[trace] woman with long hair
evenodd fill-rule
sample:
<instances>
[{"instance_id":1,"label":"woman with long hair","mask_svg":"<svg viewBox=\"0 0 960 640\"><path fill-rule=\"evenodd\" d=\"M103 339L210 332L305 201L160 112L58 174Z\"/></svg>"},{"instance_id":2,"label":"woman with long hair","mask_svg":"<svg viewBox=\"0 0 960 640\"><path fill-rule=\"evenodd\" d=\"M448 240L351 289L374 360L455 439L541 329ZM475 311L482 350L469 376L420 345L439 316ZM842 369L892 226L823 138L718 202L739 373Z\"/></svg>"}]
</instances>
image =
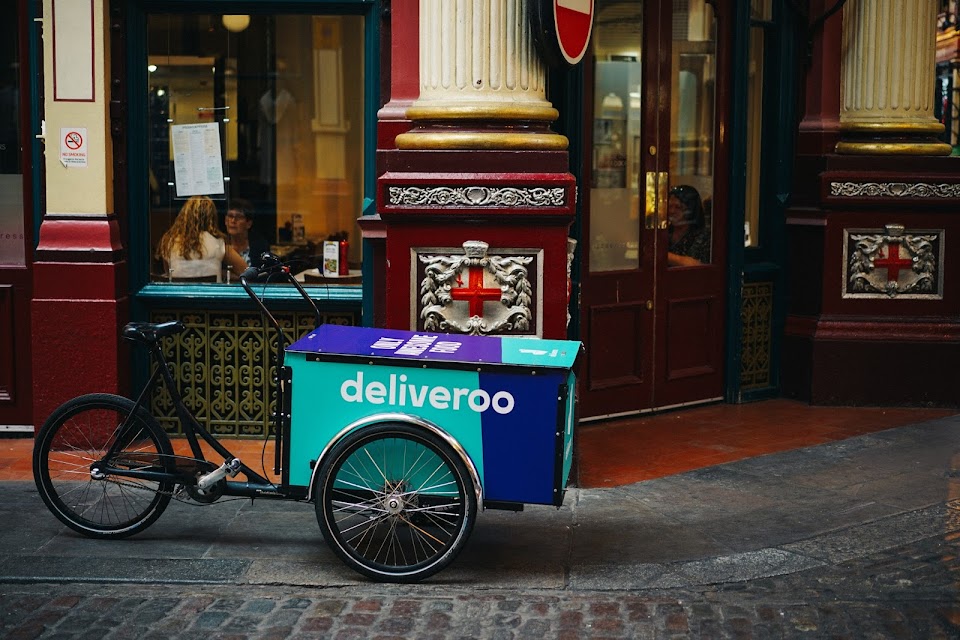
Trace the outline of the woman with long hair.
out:
<instances>
[{"instance_id":1,"label":"woman with long hair","mask_svg":"<svg viewBox=\"0 0 960 640\"><path fill-rule=\"evenodd\" d=\"M161 238L155 255L163 260L171 279L185 278L192 279L214 278L217 282L221 281L222 264L226 264L237 276L247 268L246 261L231 247L225 241L226 235L218 229L216 204L207 196L193 196L186 201L170 228Z\"/></svg>"},{"instance_id":2,"label":"woman with long hair","mask_svg":"<svg viewBox=\"0 0 960 640\"><path fill-rule=\"evenodd\" d=\"M710 259L710 233L706 226L703 204L698 191L690 185L678 185L670 190L668 205L669 231L668 266L692 266L708 263Z\"/></svg>"}]
</instances>

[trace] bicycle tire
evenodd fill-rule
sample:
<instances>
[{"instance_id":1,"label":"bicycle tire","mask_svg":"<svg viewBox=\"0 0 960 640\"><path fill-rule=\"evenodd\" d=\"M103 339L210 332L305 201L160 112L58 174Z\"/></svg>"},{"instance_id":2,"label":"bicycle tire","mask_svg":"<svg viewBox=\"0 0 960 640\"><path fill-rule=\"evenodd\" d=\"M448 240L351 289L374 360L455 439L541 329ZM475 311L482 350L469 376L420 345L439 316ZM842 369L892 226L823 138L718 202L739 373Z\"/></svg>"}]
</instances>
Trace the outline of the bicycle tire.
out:
<instances>
[{"instance_id":1,"label":"bicycle tire","mask_svg":"<svg viewBox=\"0 0 960 640\"><path fill-rule=\"evenodd\" d=\"M464 462L442 438L424 429L402 423L384 423L362 429L347 435L332 448L320 465L314 490L317 517L325 540L347 566L364 576L383 582L413 583L433 575L450 564L464 547L475 523L477 502L472 479Z\"/></svg>"},{"instance_id":2,"label":"bicycle tire","mask_svg":"<svg viewBox=\"0 0 960 640\"><path fill-rule=\"evenodd\" d=\"M33 474L40 496L52 513L68 527L88 537L112 539L124 538L146 529L160 516L169 504L175 483L171 480L152 481L118 476L94 477L90 466L104 457L118 436L119 428L137 407L131 399L111 394L87 394L68 401L53 412L38 432L33 455ZM127 443L110 463L115 467L146 468L171 472L173 451L169 438L152 417L141 406L129 426L134 430L121 434Z\"/></svg>"}]
</instances>

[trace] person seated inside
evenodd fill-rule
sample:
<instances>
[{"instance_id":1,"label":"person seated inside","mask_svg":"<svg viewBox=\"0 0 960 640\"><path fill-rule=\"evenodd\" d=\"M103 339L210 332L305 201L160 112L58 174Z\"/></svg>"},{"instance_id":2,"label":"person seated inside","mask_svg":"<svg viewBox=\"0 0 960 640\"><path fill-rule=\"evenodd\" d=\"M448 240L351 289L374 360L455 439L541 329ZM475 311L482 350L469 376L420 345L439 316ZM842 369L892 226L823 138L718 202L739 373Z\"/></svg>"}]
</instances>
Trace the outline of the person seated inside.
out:
<instances>
[{"instance_id":1,"label":"person seated inside","mask_svg":"<svg viewBox=\"0 0 960 640\"><path fill-rule=\"evenodd\" d=\"M225 219L225 224L230 246L251 266L260 267L263 253L269 251L269 243L260 235L252 230L254 221L253 217L254 209L250 202L241 198L232 198Z\"/></svg>"},{"instance_id":2,"label":"person seated inside","mask_svg":"<svg viewBox=\"0 0 960 640\"><path fill-rule=\"evenodd\" d=\"M687 185L678 185L669 191L668 213L669 225L668 266L693 266L708 263L710 259L710 234L705 222L704 209L699 193L694 187Z\"/></svg>"},{"instance_id":3,"label":"person seated inside","mask_svg":"<svg viewBox=\"0 0 960 640\"><path fill-rule=\"evenodd\" d=\"M185 202L170 228L160 239L156 254L164 263L171 280L186 279L221 281L222 265L226 265L238 276L248 267L247 263L226 241L226 236L217 226L218 214L215 203L208 196L192 196Z\"/></svg>"}]
</instances>

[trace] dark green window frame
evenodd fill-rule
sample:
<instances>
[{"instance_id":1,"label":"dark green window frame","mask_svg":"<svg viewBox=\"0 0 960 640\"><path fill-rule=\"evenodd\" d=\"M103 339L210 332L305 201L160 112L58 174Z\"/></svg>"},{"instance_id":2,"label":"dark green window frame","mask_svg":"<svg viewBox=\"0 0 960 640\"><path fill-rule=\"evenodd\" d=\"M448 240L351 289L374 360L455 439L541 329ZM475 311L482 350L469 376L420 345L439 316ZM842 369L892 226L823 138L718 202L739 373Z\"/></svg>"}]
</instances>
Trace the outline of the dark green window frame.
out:
<instances>
[{"instance_id":1,"label":"dark green window frame","mask_svg":"<svg viewBox=\"0 0 960 640\"><path fill-rule=\"evenodd\" d=\"M359 15L364 17L364 88L365 104L363 128L365 144L361 215L375 214L375 159L377 111L380 105L380 2L376 0L351 0L332 2L321 0L296 0L235 3L218 0L173 0L138 2L128 0L126 28L127 110L127 199L129 283L136 317L146 317L151 308L211 304L223 308L245 308L251 304L240 286L219 287L200 285L155 284L149 282L150 261L149 226L144 213L149 194L147 179L148 134L146 102L148 75L145 62L147 58L146 19L149 13L222 14L248 14ZM361 305L367 286L307 286L308 290L321 306ZM265 298L283 308L295 308L302 302L293 287L276 286L265 288ZM369 255L363 257L363 275L369 276Z\"/></svg>"}]
</instances>

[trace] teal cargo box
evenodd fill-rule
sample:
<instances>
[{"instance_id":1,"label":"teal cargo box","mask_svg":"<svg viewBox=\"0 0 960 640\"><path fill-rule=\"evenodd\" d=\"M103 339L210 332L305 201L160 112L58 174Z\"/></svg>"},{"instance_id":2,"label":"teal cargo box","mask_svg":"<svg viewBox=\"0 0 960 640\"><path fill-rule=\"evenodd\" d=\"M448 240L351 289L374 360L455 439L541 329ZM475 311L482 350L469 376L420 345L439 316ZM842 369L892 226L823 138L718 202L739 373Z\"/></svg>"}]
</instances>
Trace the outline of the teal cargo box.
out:
<instances>
[{"instance_id":1,"label":"teal cargo box","mask_svg":"<svg viewBox=\"0 0 960 640\"><path fill-rule=\"evenodd\" d=\"M324 453L350 431L385 422L404 422L430 429L456 442L479 483L484 502L561 505L572 462L576 381L574 366L582 347L580 342L503 337L487 337L423 333L383 329L325 325L286 348L285 361L290 370L289 395L290 432L288 470L289 484L311 488Z\"/></svg>"}]
</instances>

